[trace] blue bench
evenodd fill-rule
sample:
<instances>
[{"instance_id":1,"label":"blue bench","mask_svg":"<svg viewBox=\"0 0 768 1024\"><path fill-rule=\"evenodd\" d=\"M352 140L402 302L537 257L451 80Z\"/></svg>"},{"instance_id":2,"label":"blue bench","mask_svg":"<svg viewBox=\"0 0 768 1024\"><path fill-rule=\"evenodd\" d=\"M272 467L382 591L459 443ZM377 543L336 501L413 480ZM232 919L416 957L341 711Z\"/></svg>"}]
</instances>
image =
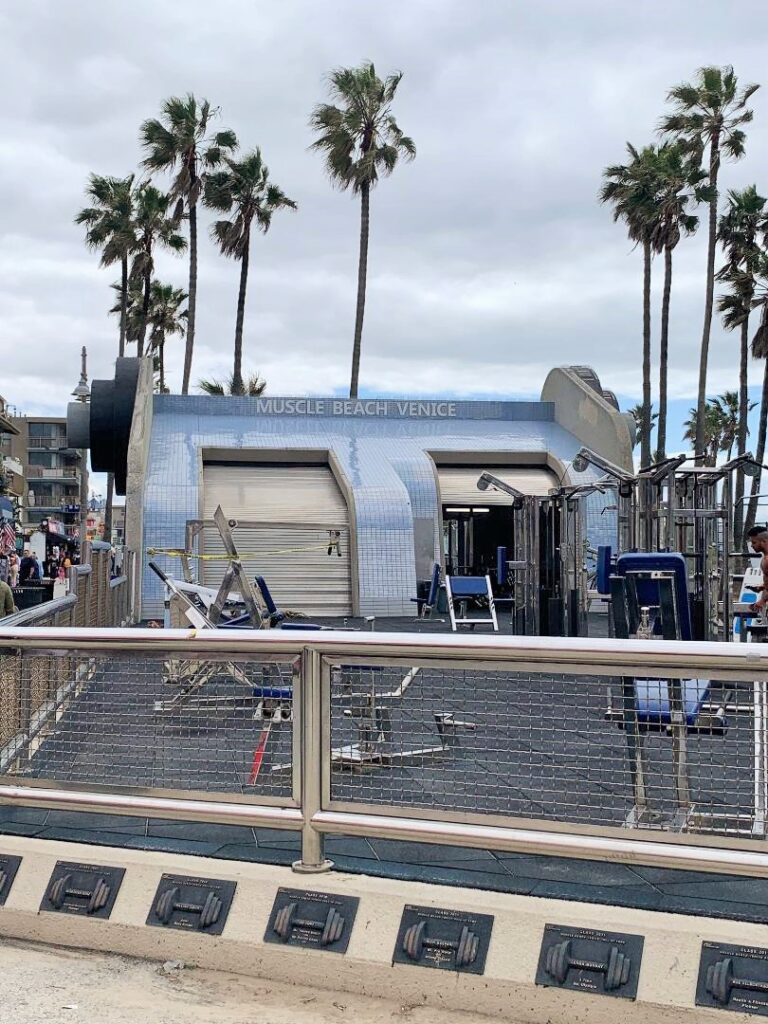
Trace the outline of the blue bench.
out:
<instances>
[{"instance_id":1,"label":"blue bench","mask_svg":"<svg viewBox=\"0 0 768 1024\"><path fill-rule=\"evenodd\" d=\"M672 720L670 694L670 681L659 679L635 679L636 712L638 724L653 729L661 729L673 724ZM688 730L695 729L701 714L703 705L710 697L710 681L701 679L680 679L680 699L684 723Z\"/></svg>"},{"instance_id":2,"label":"blue bench","mask_svg":"<svg viewBox=\"0 0 768 1024\"><path fill-rule=\"evenodd\" d=\"M437 602L440 583L441 568L440 564L436 562L434 564L429 583L430 583L426 598L420 597L410 598L411 603L417 603L417 614L419 618L424 617L428 617L431 613Z\"/></svg>"},{"instance_id":3,"label":"blue bench","mask_svg":"<svg viewBox=\"0 0 768 1024\"><path fill-rule=\"evenodd\" d=\"M473 629L477 624L486 625L491 625L494 631L498 632L498 624L491 585L490 576L446 577L446 593L448 601L448 607L453 631L457 631L458 626L466 625ZM466 614L467 601L479 599L488 602L488 617L470 616ZM462 609L458 617L454 605L458 601Z\"/></svg>"}]
</instances>

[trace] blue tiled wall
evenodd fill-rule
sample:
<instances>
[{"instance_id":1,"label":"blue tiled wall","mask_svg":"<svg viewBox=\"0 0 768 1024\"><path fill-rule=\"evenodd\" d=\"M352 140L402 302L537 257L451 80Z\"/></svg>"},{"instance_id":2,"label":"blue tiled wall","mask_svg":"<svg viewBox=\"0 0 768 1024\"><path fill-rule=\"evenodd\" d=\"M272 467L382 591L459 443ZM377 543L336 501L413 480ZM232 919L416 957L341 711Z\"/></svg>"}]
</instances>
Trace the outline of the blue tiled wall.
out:
<instances>
[{"instance_id":1,"label":"blue tiled wall","mask_svg":"<svg viewBox=\"0 0 768 1024\"><path fill-rule=\"evenodd\" d=\"M415 592L413 517L433 517L435 524L435 552L439 551L437 489L429 451L550 452L567 463L581 445L575 437L555 424L551 402L440 402L444 416L418 415L423 403L380 401L356 408L357 414L345 415L337 399L264 399L197 396L155 396L151 443L145 483L144 548L183 546L186 520L198 517L200 452L201 448L313 448L332 451L354 495L361 614L406 615L414 609L409 600ZM600 514L607 500L598 495L589 505L587 531L591 544L612 542L613 516ZM156 576L144 568L142 616L146 618L162 615L162 591ZM313 403L310 414L279 414L288 402ZM178 572L177 565L167 559L167 571Z\"/></svg>"}]
</instances>

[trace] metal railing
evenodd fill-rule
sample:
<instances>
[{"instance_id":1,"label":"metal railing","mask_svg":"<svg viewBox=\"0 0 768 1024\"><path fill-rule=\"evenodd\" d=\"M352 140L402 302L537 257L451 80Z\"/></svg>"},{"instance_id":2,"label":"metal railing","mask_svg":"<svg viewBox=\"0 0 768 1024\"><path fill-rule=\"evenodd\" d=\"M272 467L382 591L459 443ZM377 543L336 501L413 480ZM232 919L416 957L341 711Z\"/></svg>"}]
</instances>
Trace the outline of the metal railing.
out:
<instances>
[{"instance_id":1,"label":"metal railing","mask_svg":"<svg viewBox=\"0 0 768 1024\"><path fill-rule=\"evenodd\" d=\"M296 870L322 871L326 834L398 839L768 877L766 832L768 648L758 645L334 632L4 628L0 630L0 725L0 803L300 830L302 851Z\"/></svg>"},{"instance_id":2,"label":"metal railing","mask_svg":"<svg viewBox=\"0 0 768 1024\"><path fill-rule=\"evenodd\" d=\"M72 478L79 476L80 471L75 467L68 466L50 467L43 467L31 465L27 467L26 475L28 479L50 479L54 480Z\"/></svg>"},{"instance_id":3,"label":"metal railing","mask_svg":"<svg viewBox=\"0 0 768 1024\"><path fill-rule=\"evenodd\" d=\"M94 555L92 564L73 566L68 572L69 592L65 595L16 612L2 620L3 628L60 627L66 626L89 627L127 626L131 619L130 599L130 579L125 575L109 579L109 557L99 553Z\"/></svg>"}]
</instances>

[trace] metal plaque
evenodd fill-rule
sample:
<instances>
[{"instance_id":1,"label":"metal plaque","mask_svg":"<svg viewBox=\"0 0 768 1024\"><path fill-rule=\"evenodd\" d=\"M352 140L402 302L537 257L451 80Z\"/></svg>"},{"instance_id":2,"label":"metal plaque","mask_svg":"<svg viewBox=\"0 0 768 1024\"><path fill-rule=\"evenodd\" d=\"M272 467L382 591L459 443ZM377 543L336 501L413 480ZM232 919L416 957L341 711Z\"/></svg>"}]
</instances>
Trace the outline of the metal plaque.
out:
<instances>
[{"instance_id":1,"label":"metal plaque","mask_svg":"<svg viewBox=\"0 0 768 1024\"><path fill-rule=\"evenodd\" d=\"M53 871L40 907L41 911L57 912L82 915L94 918L107 919L110 915L125 872L124 868L58 861Z\"/></svg>"},{"instance_id":2,"label":"metal plaque","mask_svg":"<svg viewBox=\"0 0 768 1024\"><path fill-rule=\"evenodd\" d=\"M535 981L537 985L562 988L634 1000L636 996L644 941L643 936L567 926L549 925L545 926Z\"/></svg>"},{"instance_id":3,"label":"metal plaque","mask_svg":"<svg viewBox=\"0 0 768 1024\"><path fill-rule=\"evenodd\" d=\"M151 926L192 930L214 935L221 934L226 922L236 888L234 881L168 874L164 874L157 888L146 923Z\"/></svg>"},{"instance_id":4,"label":"metal plaque","mask_svg":"<svg viewBox=\"0 0 768 1024\"><path fill-rule=\"evenodd\" d=\"M4 905L14 880L22 859L20 856L2 855L0 858L0 906Z\"/></svg>"},{"instance_id":5,"label":"metal plaque","mask_svg":"<svg viewBox=\"0 0 768 1024\"><path fill-rule=\"evenodd\" d=\"M273 906L264 938L265 942L307 947L345 954L359 903L359 898L307 890L279 888Z\"/></svg>"},{"instance_id":6,"label":"metal plaque","mask_svg":"<svg viewBox=\"0 0 768 1024\"><path fill-rule=\"evenodd\" d=\"M490 915L477 914L441 908L406 905L403 911L392 963L408 964L474 974L483 975L494 917Z\"/></svg>"},{"instance_id":7,"label":"metal plaque","mask_svg":"<svg viewBox=\"0 0 768 1024\"><path fill-rule=\"evenodd\" d=\"M696 1005L710 1007L756 1015L768 1016L768 949L754 946L743 946L712 942L703 942L701 952L696 995Z\"/></svg>"}]
</instances>

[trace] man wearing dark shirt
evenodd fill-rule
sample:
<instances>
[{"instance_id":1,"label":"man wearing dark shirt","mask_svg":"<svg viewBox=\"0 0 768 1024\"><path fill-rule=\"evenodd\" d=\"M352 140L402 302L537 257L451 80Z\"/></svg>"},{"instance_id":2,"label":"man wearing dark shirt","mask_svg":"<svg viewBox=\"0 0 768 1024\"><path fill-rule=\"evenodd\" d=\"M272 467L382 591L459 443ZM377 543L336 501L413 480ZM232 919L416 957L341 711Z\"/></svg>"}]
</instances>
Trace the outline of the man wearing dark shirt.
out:
<instances>
[{"instance_id":1,"label":"man wearing dark shirt","mask_svg":"<svg viewBox=\"0 0 768 1024\"><path fill-rule=\"evenodd\" d=\"M23 584L30 581L39 580L40 576L39 568L36 560L31 554L30 549L25 549L20 565L19 578L19 583Z\"/></svg>"}]
</instances>

